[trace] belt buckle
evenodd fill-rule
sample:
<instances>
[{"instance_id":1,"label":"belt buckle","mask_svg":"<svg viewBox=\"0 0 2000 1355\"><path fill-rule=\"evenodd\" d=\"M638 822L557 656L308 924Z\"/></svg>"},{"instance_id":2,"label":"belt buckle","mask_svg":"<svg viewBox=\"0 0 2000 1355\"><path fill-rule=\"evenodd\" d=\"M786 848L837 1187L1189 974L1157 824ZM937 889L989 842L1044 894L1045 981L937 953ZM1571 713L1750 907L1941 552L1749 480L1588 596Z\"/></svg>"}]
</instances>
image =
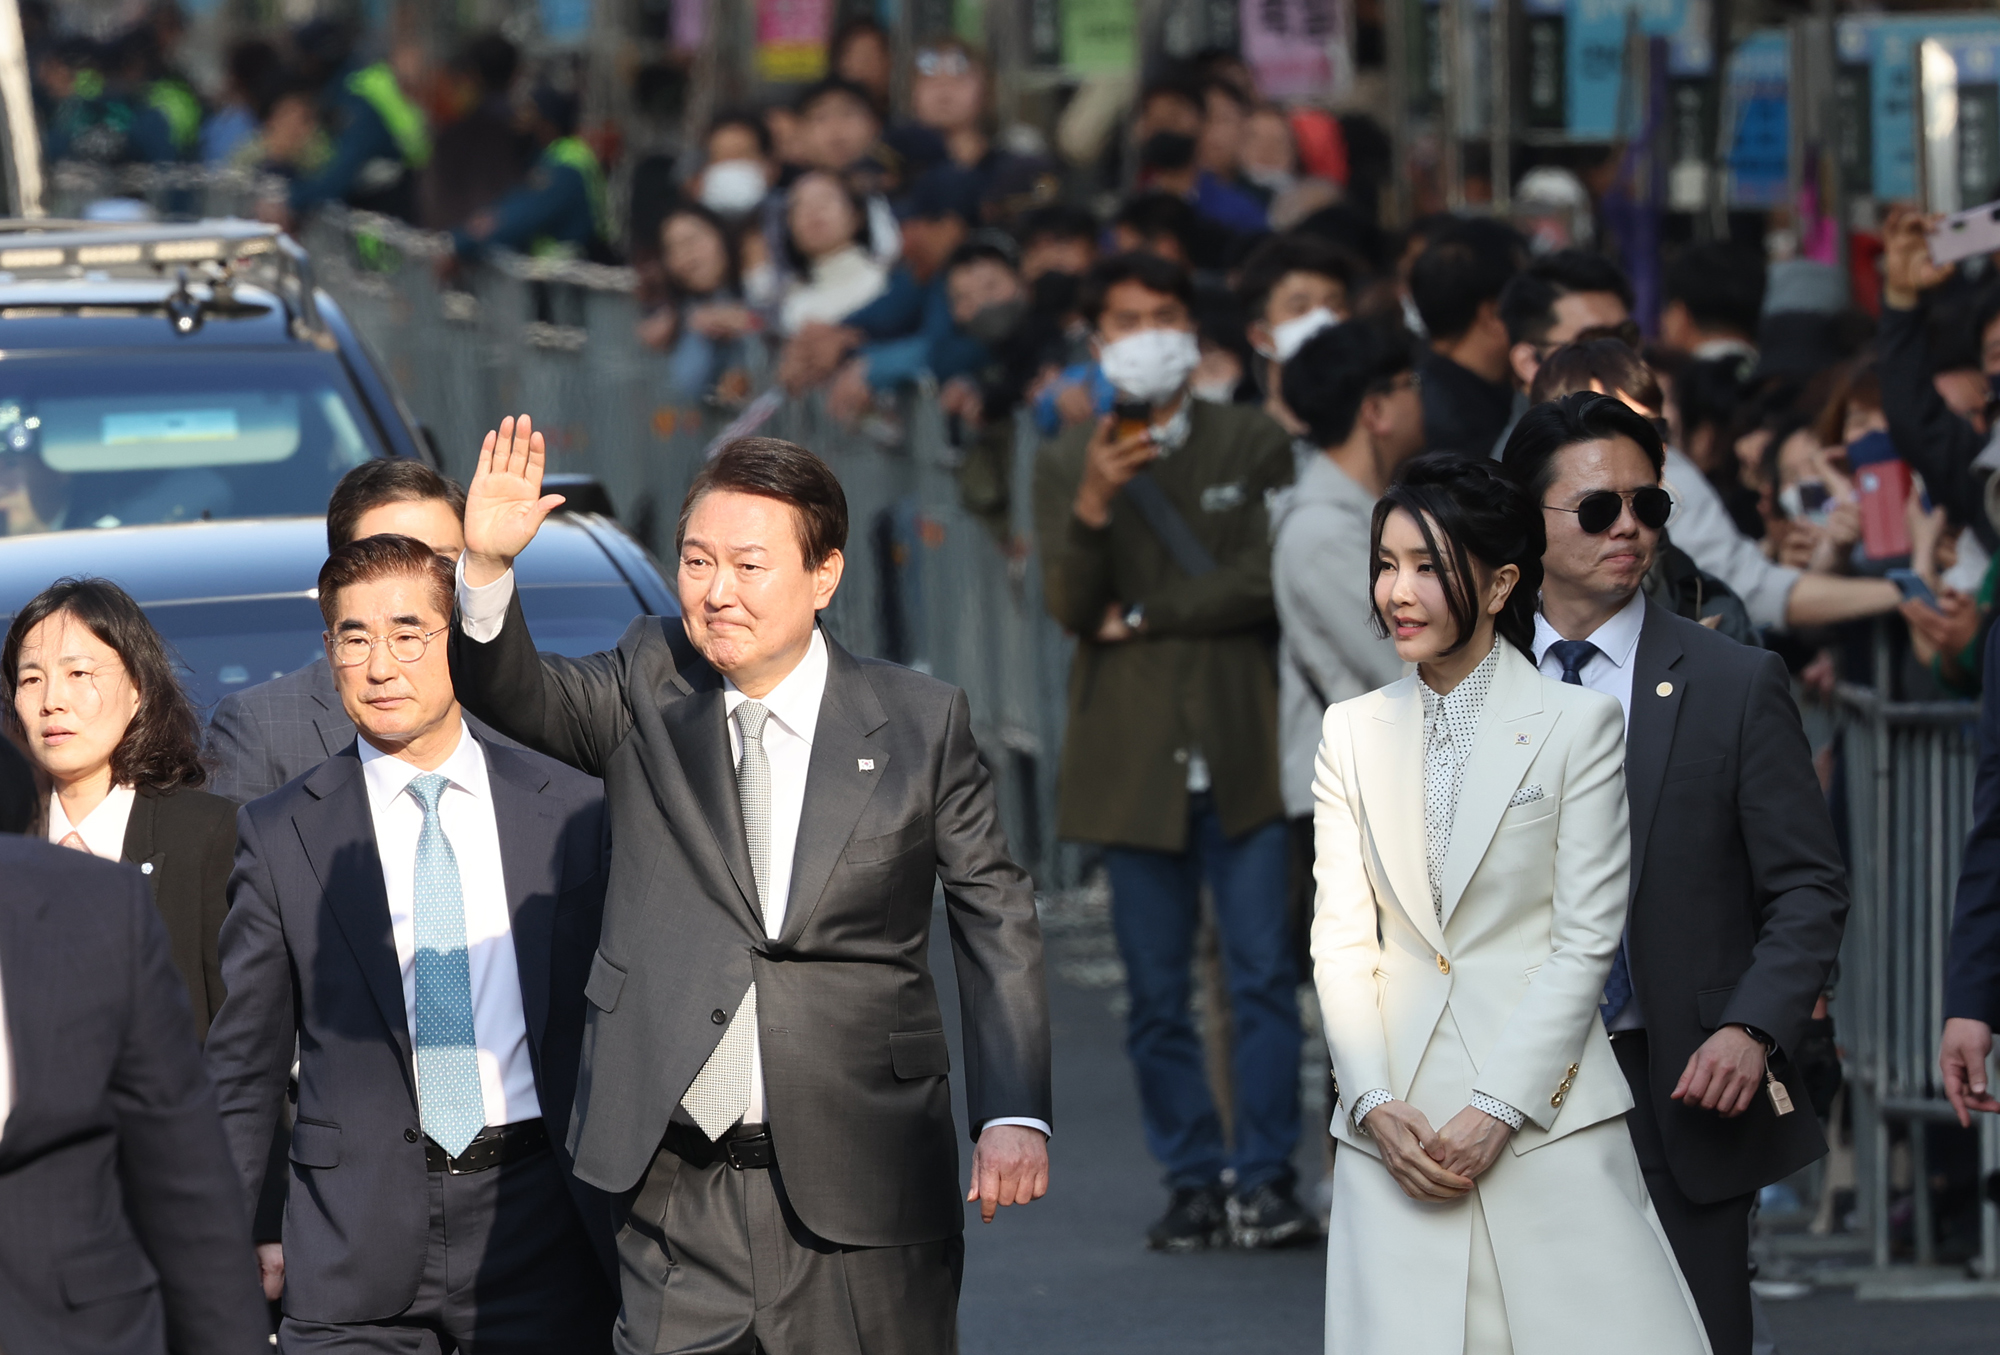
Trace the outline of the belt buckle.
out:
<instances>
[{"instance_id":1,"label":"belt buckle","mask_svg":"<svg viewBox=\"0 0 2000 1355\"><path fill-rule=\"evenodd\" d=\"M768 1131L756 1135L726 1140L723 1145L725 1158L733 1169L740 1170L756 1168L768 1168L773 1160L771 1140Z\"/></svg>"}]
</instances>

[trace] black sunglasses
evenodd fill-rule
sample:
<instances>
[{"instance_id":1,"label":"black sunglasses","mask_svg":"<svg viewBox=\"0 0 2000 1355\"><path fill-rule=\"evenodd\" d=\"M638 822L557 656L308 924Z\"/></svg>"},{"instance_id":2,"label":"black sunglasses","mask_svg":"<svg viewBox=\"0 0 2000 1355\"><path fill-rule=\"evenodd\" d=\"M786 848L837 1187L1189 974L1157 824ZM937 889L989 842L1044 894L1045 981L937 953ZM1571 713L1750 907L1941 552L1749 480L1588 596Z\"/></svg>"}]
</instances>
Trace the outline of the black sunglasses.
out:
<instances>
[{"instance_id":1,"label":"black sunglasses","mask_svg":"<svg viewBox=\"0 0 2000 1355\"><path fill-rule=\"evenodd\" d=\"M1658 486L1646 486L1623 494L1608 490L1595 491L1585 495L1572 510L1544 504L1555 511L1574 513L1579 527L1585 534L1598 535L1607 531L1619 520L1625 504L1629 500L1633 515L1640 524L1655 531L1665 526L1672 512L1673 499L1666 489Z\"/></svg>"}]
</instances>

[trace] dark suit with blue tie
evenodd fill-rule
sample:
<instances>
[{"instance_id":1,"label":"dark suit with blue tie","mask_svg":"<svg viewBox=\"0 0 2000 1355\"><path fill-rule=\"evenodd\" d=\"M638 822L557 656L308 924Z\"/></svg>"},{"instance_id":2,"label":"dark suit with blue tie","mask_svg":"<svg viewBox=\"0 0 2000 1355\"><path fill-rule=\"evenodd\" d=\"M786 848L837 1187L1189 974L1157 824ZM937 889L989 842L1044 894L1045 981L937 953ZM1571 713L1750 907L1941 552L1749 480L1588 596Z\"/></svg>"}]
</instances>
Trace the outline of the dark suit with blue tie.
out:
<instances>
[{"instance_id":1,"label":"dark suit with blue tie","mask_svg":"<svg viewBox=\"0 0 2000 1355\"><path fill-rule=\"evenodd\" d=\"M402 973L359 747L352 745L302 778L241 810L239 852L220 950L228 997L210 1030L207 1051L237 1167L253 1199L263 1179L269 1140L297 1040L298 1095L285 1223L286 1287L281 1349L416 1350L442 1335L461 1349L589 1350L606 1348L617 1304L611 1281L608 1218L601 1196L573 1178L559 1127L542 1147L540 1123L506 1127L534 1132L474 1144L465 1154L498 1159L496 1166L454 1159L449 1171L424 1132ZM470 735L484 753L537 1099L547 1125L566 1126L574 1091L587 979L602 916L608 837L599 783L540 755Z\"/></svg>"}]
</instances>

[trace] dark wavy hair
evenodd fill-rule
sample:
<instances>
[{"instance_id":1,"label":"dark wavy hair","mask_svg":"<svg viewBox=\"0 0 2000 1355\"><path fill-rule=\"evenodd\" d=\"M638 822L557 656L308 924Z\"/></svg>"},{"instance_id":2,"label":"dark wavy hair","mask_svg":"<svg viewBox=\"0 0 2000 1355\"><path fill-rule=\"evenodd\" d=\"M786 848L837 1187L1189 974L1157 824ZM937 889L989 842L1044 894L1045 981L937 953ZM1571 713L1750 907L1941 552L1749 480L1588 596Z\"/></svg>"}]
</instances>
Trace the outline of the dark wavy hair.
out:
<instances>
[{"instance_id":1,"label":"dark wavy hair","mask_svg":"<svg viewBox=\"0 0 2000 1355\"><path fill-rule=\"evenodd\" d=\"M61 578L28 602L13 619L0 652L0 671L10 695L17 688L21 647L27 635L44 620L67 613L115 651L140 694L140 705L111 758L111 773L114 784L166 789L203 786L208 776L201 759L202 726L193 704L176 677L176 663L166 644L137 603L117 584L95 576ZM7 704L8 718L17 733L23 732L12 700Z\"/></svg>"},{"instance_id":2,"label":"dark wavy hair","mask_svg":"<svg viewBox=\"0 0 2000 1355\"><path fill-rule=\"evenodd\" d=\"M1379 635L1389 635L1388 623L1375 599L1375 582L1383 570L1381 543L1384 525L1391 512L1401 508L1412 516L1439 571L1447 608L1456 629L1452 645L1443 654L1455 653L1473 639L1481 612L1474 560L1491 572L1512 563L1521 573L1496 620L1496 632L1533 661L1534 621L1543 574L1542 557L1546 546L1543 519L1537 505L1486 459L1436 451L1409 460L1374 508L1371 527L1370 601L1374 627Z\"/></svg>"}]
</instances>

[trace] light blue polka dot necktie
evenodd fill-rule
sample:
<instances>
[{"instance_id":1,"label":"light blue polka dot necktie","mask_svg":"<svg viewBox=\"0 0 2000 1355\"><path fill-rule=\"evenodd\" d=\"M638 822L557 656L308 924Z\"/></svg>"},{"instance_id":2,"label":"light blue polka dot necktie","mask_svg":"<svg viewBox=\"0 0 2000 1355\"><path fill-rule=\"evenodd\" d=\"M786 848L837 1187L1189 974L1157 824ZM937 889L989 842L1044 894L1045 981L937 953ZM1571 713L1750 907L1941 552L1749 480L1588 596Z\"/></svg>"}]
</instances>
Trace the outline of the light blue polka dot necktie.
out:
<instances>
[{"instance_id":1,"label":"light blue polka dot necktie","mask_svg":"<svg viewBox=\"0 0 2000 1355\"><path fill-rule=\"evenodd\" d=\"M449 779L434 772L414 778L408 789L423 809L424 819L416 850L413 919L415 950L415 1048L421 1121L426 1134L452 1157L460 1155L486 1124L478 1063L461 884L454 850L442 827L438 805Z\"/></svg>"}]
</instances>

